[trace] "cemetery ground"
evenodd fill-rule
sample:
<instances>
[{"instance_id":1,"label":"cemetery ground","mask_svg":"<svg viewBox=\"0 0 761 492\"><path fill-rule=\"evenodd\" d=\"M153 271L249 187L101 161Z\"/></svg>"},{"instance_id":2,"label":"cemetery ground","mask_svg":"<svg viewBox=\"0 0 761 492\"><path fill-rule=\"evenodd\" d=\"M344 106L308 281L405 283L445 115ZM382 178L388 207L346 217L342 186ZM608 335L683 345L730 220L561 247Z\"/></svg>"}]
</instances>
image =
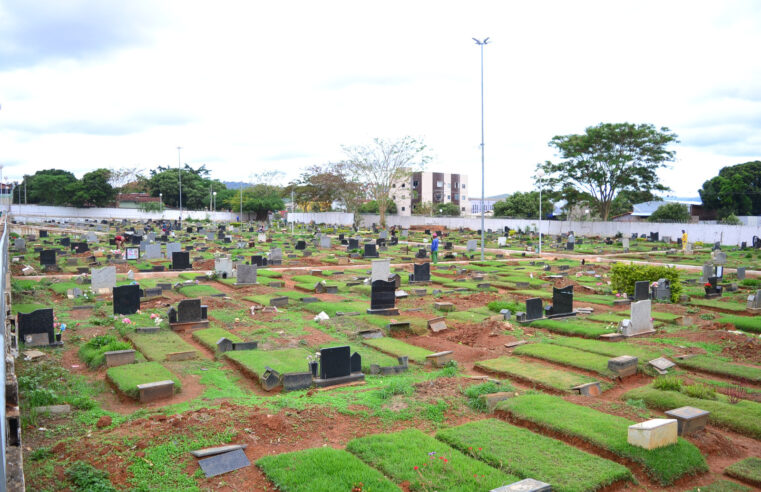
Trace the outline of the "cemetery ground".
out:
<instances>
[{"instance_id":1,"label":"cemetery ground","mask_svg":"<svg viewBox=\"0 0 761 492\"><path fill-rule=\"evenodd\" d=\"M422 229L393 235L329 228L296 228L296 234L273 228L262 237L246 224L222 229L208 223L191 223L164 239L156 224L117 224L140 231L137 259L124 260L113 249L104 224L79 224L83 237L48 224L24 232L12 253L12 310L23 315L53 309L52 334L64 344L22 345L17 363L26 484L31 490L490 490L528 478L551 484L554 490L749 490L761 486L761 324L746 299L758 288L759 250L726 250L720 297L710 296L699 268L676 268L680 281L671 284L675 298L653 300L649 318L655 331L628 339L617 336L620 321L639 318L639 308L624 300L635 288L614 286L613 262L694 266L718 259L712 248L696 245L688 255L669 242L632 239L627 254L618 241L577 237L575 248L549 237L541 260L532 251L537 239L529 234L487 235L487 259L481 262L469 242L481 235L467 231L444 231L439 264L431 265L424 250L430 236ZM681 406L710 411L707 426L651 451L627 442L628 426L658 418ZM250 465L208 478L193 450L239 444ZM365 377L335 385L309 371L318 351L328 361L331 347L349 346L358 359L333 359ZM560 290L570 286L576 315L516 319L538 300L560 312ZM608 360L623 356L636 356L632 375L620 376ZM174 271L169 245L187 256L188 268ZM647 362L663 357L676 364L663 376ZM308 388L285 390L289 374L308 378ZM747 267L745 279L737 279L736 267ZM242 265L260 264L251 276Z\"/></svg>"}]
</instances>

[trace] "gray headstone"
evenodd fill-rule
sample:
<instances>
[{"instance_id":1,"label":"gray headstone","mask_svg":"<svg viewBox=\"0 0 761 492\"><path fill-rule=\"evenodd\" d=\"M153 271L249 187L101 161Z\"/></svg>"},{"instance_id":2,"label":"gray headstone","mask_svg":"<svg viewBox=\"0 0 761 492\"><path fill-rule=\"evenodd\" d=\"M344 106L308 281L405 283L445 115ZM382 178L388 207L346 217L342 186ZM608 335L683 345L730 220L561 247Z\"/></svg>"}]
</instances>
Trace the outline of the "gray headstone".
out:
<instances>
[{"instance_id":1,"label":"gray headstone","mask_svg":"<svg viewBox=\"0 0 761 492\"><path fill-rule=\"evenodd\" d=\"M91 274L92 290L97 293L106 292L110 292L116 285L116 266L108 266L106 267L91 270Z\"/></svg>"},{"instance_id":2,"label":"gray headstone","mask_svg":"<svg viewBox=\"0 0 761 492\"><path fill-rule=\"evenodd\" d=\"M181 243L175 242L171 243L167 243L166 246L166 257L170 259L172 258L172 253L176 252L180 252L182 250L182 246Z\"/></svg>"},{"instance_id":3,"label":"gray headstone","mask_svg":"<svg viewBox=\"0 0 761 492\"><path fill-rule=\"evenodd\" d=\"M651 302L649 299L631 303L631 330L628 334L624 333L625 336L632 336L653 331L653 323L651 315Z\"/></svg>"},{"instance_id":4,"label":"gray headstone","mask_svg":"<svg viewBox=\"0 0 761 492\"><path fill-rule=\"evenodd\" d=\"M472 252L476 250L478 246L478 241L474 239L470 239L469 241L468 239L466 246L467 252Z\"/></svg>"},{"instance_id":5,"label":"gray headstone","mask_svg":"<svg viewBox=\"0 0 761 492\"><path fill-rule=\"evenodd\" d=\"M251 285L257 283L257 267L254 265L250 265L240 264L237 269L237 279L236 283L239 285Z\"/></svg>"},{"instance_id":6,"label":"gray headstone","mask_svg":"<svg viewBox=\"0 0 761 492\"><path fill-rule=\"evenodd\" d=\"M738 281L739 280L743 280L745 279L746 267L738 267L736 272Z\"/></svg>"},{"instance_id":7,"label":"gray headstone","mask_svg":"<svg viewBox=\"0 0 761 492\"><path fill-rule=\"evenodd\" d=\"M216 476L238 469L245 467L250 466L250 462L241 448L235 450L199 460L199 465L204 472L207 478Z\"/></svg>"},{"instance_id":8,"label":"gray headstone","mask_svg":"<svg viewBox=\"0 0 761 492\"><path fill-rule=\"evenodd\" d=\"M158 259L162 258L161 245L159 244L146 244L144 249L143 258L148 259Z\"/></svg>"},{"instance_id":9,"label":"gray headstone","mask_svg":"<svg viewBox=\"0 0 761 492\"><path fill-rule=\"evenodd\" d=\"M218 277L225 278L232 278L232 260L229 258L219 258L215 260L214 270Z\"/></svg>"}]
</instances>

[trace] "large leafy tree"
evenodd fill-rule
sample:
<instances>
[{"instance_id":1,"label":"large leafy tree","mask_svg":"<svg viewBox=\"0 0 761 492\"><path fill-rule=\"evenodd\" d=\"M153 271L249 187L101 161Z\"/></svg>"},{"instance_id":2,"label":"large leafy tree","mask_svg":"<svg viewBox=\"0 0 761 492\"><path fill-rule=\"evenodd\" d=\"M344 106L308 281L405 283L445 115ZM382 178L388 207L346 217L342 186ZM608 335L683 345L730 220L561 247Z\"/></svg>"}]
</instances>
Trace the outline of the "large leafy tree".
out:
<instances>
[{"instance_id":1,"label":"large leafy tree","mask_svg":"<svg viewBox=\"0 0 761 492\"><path fill-rule=\"evenodd\" d=\"M53 169L37 171L35 174L25 176L26 184L26 190L28 203L52 205L65 205L69 203L69 187L77 182L77 180L73 173L64 170Z\"/></svg>"},{"instance_id":2,"label":"large leafy tree","mask_svg":"<svg viewBox=\"0 0 761 492\"><path fill-rule=\"evenodd\" d=\"M256 214L256 220L262 221L267 219L269 212L279 211L285 209L285 205L282 198L283 189L281 187L264 183L259 183L244 189L242 193L242 211ZM240 206L240 196L237 191L231 195L226 199L225 203L227 207L233 210L238 210Z\"/></svg>"},{"instance_id":3,"label":"large leafy tree","mask_svg":"<svg viewBox=\"0 0 761 492\"><path fill-rule=\"evenodd\" d=\"M443 204L435 205L435 216L449 216L453 217L460 216L460 207L455 203L448 202Z\"/></svg>"},{"instance_id":4,"label":"large leafy tree","mask_svg":"<svg viewBox=\"0 0 761 492\"><path fill-rule=\"evenodd\" d=\"M363 183L366 187L368 195L378 203L380 218L380 226L385 227L386 206L391 199L390 194L392 185L409 177L413 171L421 170L430 159L425 143L408 136L395 140L387 140L376 138L370 144L344 147L347 159L348 168L357 182Z\"/></svg>"},{"instance_id":5,"label":"large leafy tree","mask_svg":"<svg viewBox=\"0 0 761 492\"><path fill-rule=\"evenodd\" d=\"M213 196L213 192L217 192L216 203L217 209L222 209L222 205L227 203L232 196L237 196L234 190L228 190L225 184L217 180L209 179L210 172L204 164L195 169L186 164L182 169L182 208L194 210L210 209ZM179 207L179 181L180 173L178 168L160 166L150 171L150 176L147 181L147 186L152 196L158 197L161 192L164 205L172 207ZM234 211L238 207L231 207Z\"/></svg>"},{"instance_id":6,"label":"large leafy tree","mask_svg":"<svg viewBox=\"0 0 761 492\"><path fill-rule=\"evenodd\" d=\"M538 191L532 191L530 192L517 192L494 204L494 216L532 219L539 217L539 195ZM542 215L546 217L553 212L553 205L551 197L546 193L542 193Z\"/></svg>"},{"instance_id":7,"label":"large leafy tree","mask_svg":"<svg viewBox=\"0 0 761 492\"><path fill-rule=\"evenodd\" d=\"M89 206L102 207L110 206L113 202L116 194L116 191L110 183L112 170L101 168L84 174L81 180L71 183L67 188L70 203L77 207Z\"/></svg>"},{"instance_id":8,"label":"large leafy tree","mask_svg":"<svg viewBox=\"0 0 761 492\"><path fill-rule=\"evenodd\" d=\"M342 201L341 198L345 196L344 188L357 184L351 182L351 178L339 164L329 164L324 166L314 165L304 170L298 179L291 182L285 189L286 194L293 192L294 200L303 211L329 211L334 201Z\"/></svg>"},{"instance_id":9,"label":"large leafy tree","mask_svg":"<svg viewBox=\"0 0 761 492\"><path fill-rule=\"evenodd\" d=\"M589 195L604 221L609 217L613 200L618 193L625 190L654 191L664 191L669 189L660 182L656 171L674 160L675 152L667 149L669 145L678 141L677 136L665 127L658 129L650 124L612 123L602 123L596 126L586 128L585 133L556 136L548 144L556 149L562 161L558 162L548 161L537 166L547 175L541 179L546 185L558 189L570 186Z\"/></svg>"},{"instance_id":10,"label":"large leafy tree","mask_svg":"<svg viewBox=\"0 0 761 492\"><path fill-rule=\"evenodd\" d=\"M761 161L752 161L741 164L725 167L720 170L718 175L705 182L699 191L704 207L717 211L720 218L724 218L730 215L761 215Z\"/></svg>"},{"instance_id":11,"label":"large leafy tree","mask_svg":"<svg viewBox=\"0 0 761 492\"><path fill-rule=\"evenodd\" d=\"M666 203L666 204L659 206L648 219L649 222L672 222L685 223L690 222L691 219L689 211L686 205L678 203Z\"/></svg>"}]
</instances>

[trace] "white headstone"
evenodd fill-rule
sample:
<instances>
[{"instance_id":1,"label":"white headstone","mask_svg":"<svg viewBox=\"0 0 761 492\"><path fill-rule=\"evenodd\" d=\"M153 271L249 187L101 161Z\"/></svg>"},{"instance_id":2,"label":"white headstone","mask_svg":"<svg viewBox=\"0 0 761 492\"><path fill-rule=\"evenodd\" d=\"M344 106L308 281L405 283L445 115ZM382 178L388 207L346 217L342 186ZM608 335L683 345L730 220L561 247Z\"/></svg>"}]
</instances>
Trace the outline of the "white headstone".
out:
<instances>
[{"instance_id":1,"label":"white headstone","mask_svg":"<svg viewBox=\"0 0 761 492\"><path fill-rule=\"evenodd\" d=\"M91 269L91 287L94 292L98 294L105 293L110 293L112 288L116 286L116 266L108 266L103 268Z\"/></svg>"},{"instance_id":2,"label":"white headstone","mask_svg":"<svg viewBox=\"0 0 761 492\"><path fill-rule=\"evenodd\" d=\"M507 238L505 237L498 237L498 246L505 246Z\"/></svg>"},{"instance_id":3,"label":"white headstone","mask_svg":"<svg viewBox=\"0 0 761 492\"><path fill-rule=\"evenodd\" d=\"M229 258L219 258L215 260L214 270L218 277L227 278L232 278L232 260Z\"/></svg>"},{"instance_id":4,"label":"white headstone","mask_svg":"<svg viewBox=\"0 0 761 492\"><path fill-rule=\"evenodd\" d=\"M652 332L653 330L653 323L651 315L651 300L647 299L632 303L631 306L631 317L630 330L628 333L624 332L623 336L632 336L640 334Z\"/></svg>"},{"instance_id":5,"label":"white headstone","mask_svg":"<svg viewBox=\"0 0 761 492\"><path fill-rule=\"evenodd\" d=\"M143 256L144 259L159 259L162 257L161 248L161 244L146 244Z\"/></svg>"},{"instance_id":6,"label":"white headstone","mask_svg":"<svg viewBox=\"0 0 761 492\"><path fill-rule=\"evenodd\" d=\"M372 260L371 282L378 280L388 281L390 274L390 259L379 259L377 260Z\"/></svg>"},{"instance_id":7,"label":"white headstone","mask_svg":"<svg viewBox=\"0 0 761 492\"><path fill-rule=\"evenodd\" d=\"M471 239L467 241L467 245L466 246L467 252L471 252L476 250L478 246L478 241L474 239Z\"/></svg>"}]
</instances>

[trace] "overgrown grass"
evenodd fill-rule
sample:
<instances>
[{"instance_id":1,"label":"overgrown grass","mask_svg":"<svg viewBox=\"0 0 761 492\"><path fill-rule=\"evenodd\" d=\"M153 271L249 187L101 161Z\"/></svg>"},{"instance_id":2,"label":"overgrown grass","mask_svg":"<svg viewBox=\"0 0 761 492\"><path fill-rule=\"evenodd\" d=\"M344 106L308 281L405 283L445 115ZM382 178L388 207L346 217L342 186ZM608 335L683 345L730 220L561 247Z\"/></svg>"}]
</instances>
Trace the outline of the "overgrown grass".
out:
<instances>
[{"instance_id":1,"label":"overgrown grass","mask_svg":"<svg viewBox=\"0 0 761 492\"><path fill-rule=\"evenodd\" d=\"M486 419L439 431L436 438L497 468L522 478L533 478L552 485L553 489L559 492L576 492L593 491L614 483L625 480L633 480L632 473L625 467L619 464L579 450L561 441L549 438L495 419Z\"/></svg>"},{"instance_id":2,"label":"overgrown grass","mask_svg":"<svg viewBox=\"0 0 761 492\"><path fill-rule=\"evenodd\" d=\"M348 443L347 450L398 483L409 482L409 489L415 491L445 490L450 491L478 491L489 490L518 481L517 477L503 473L450 447L416 429L409 429L395 433L371 435L354 439Z\"/></svg>"},{"instance_id":3,"label":"overgrown grass","mask_svg":"<svg viewBox=\"0 0 761 492\"><path fill-rule=\"evenodd\" d=\"M754 317L727 315L728 316L723 316L716 320L717 323L729 323L735 326L736 329L753 333L761 333L761 317L756 316Z\"/></svg>"},{"instance_id":4,"label":"overgrown grass","mask_svg":"<svg viewBox=\"0 0 761 492\"><path fill-rule=\"evenodd\" d=\"M373 339L364 339L363 343L383 352L397 357L402 356L409 356L409 361L423 364L426 360L426 356L434 353L426 349L409 344L397 339L388 337Z\"/></svg>"},{"instance_id":5,"label":"overgrown grass","mask_svg":"<svg viewBox=\"0 0 761 492\"><path fill-rule=\"evenodd\" d=\"M542 387L546 387L560 391L569 391L574 386L596 381L590 377L565 370L560 370L538 363L515 357L504 356L498 358L476 362L475 366L489 371L516 377L530 382Z\"/></svg>"},{"instance_id":6,"label":"overgrown grass","mask_svg":"<svg viewBox=\"0 0 761 492\"><path fill-rule=\"evenodd\" d=\"M181 390L181 384L179 379L170 371L164 367L158 362L149 362L126 365L109 368L107 371L107 376L117 387L121 392L132 398L138 399L139 394L137 386L141 384L149 383L173 379L175 383L175 394Z\"/></svg>"},{"instance_id":7,"label":"overgrown grass","mask_svg":"<svg viewBox=\"0 0 761 492\"><path fill-rule=\"evenodd\" d=\"M741 365L732 363L717 357L709 355L699 355L679 361L680 366L737 379L745 380L757 383L761 383L761 368Z\"/></svg>"},{"instance_id":8,"label":"overgrown grass","mask_svg":"<svg viewBox=\"0 0 761 492\"><path fill-rule=\"evenodd\" d=\"M546 343L563 346L611 357L617 357L623 355L637 356L640 364L653 359L657 358L663 354L652 347L646 347L634 343L624 342L613 343L579 338L565 337L554 337L545 339Z\"/></svg>"},{"instance_id":9,"label":"overgrown grass","mask_svg":"<svg viewBox=\"0 0 761 492\"><path fill-rule=\"evenodd\" d=\"M485 412L487 409L484 399L479 398L483 395L495 393L503 391L510 391L514 389L510 384L498 384L490 381L485 383L468 386L463 392L464 396L468 399L467 405L477 411Z\"/></svg>"},{"instance_id":10,"label":"overgrown grass","mask_svg":"<svg viewBox=\"0 0 761 492\"><path fill-rule=\"evenodd\" d=\"M156 333L139 333L133 332L127 335L129 339L135 346L145 357L148 361L164 361L168 353L191 351L197 353L194 348L174 332L167 330L161 330Z\"/></svg>"},{"instance_id":11,"label":"overgrown grass","mask_svg":"<svg viewBox=\"0 0 761 492\"><path fill-rule=\"evenodd\" d=\"M281 492L289 492L350 491L355 486L361 483L363 488L369 491L399 491L398 487L376 470L372 468L347 451L324 447L262 457L256 463Z\"/></svg>"},{"instance_id":12,"label":"overgrown grass","mask_svg":"<svg viewBox=\"0 0 761 492\"><path fill-rule=\"evenodd\" d=\"M117 492L110 481L108 472L96 469L88 463L77 461L66 470L65 475L72 484L73 491L90 492Z\"/></svg>"},{"instance_id":13,"label":"overgrown grass","mask_svg":"<svg viewBox=\"0 0 761 492\"><path fill-rule=\"evenodd\" d=\"M597 323L585 323L577 321L544 319L533 321L529 326L547 329L549 331L566 335L574 335L589 338L597 338L602 335L612 333L616 331L615 329L610 329Z\"/></svg>"},{"instance_id":14,"label":"overgrown grass","mask_svg":"<svg viewBox=\"0 0 761 492\"><path fill-rule=\"evenodd\" d=\"M519 355L525 355L561 364L579 368L594 372L606 377L613 377L614 375L607 367L608 361L608 357L572 348L544 343L538 343L519 346L514 349L514 354Z\"/></svg>"},{"instance_id":15,"label":"overgrown grass","mask_svg":"<svg viewBox=\"0 0 761 492\"><path fill-rule=\"evenodd\" d=\"M628 444L628 427L636 423L627 419L611 415L583 406L564 401L562 398L549 395L533 394L520 396L498 403L497 409L509 413L517 418L535 423L541 427L566 435L572 438L578 438L625 458L642 464L650 476L662 485L669 485L683 476L709 471L706 463L698 448L689 442L680 438L676 444L652 450L648 450Z\"/></svg>"},{"instance_id":16,"label":"overgrown grass","mask_svg":"<svg viewBox=\"0 0 761 492\"><path fill-rule=\"evenodd\" d=\"M718 400L696 398L680 392L659 390L649 386L645 386L629 391L622 398L642 399L650 407L662 410L666 410L686 406L693 406L710 412L709 421L714 425L727 428L756 439L761 439L761 404L751 401L742 400L735 404L730 404L723 395Z\"/></svg>"},{"instance_id":17,"label":"overgrown grass","mask_svg":"<svg viewBox=\"0 0 761 492\"><path fill-rule=\"evenodd\" d=\"M761 458L755 457L749 457L731 465L724 470L727 475L752 484L757 486L761 486Z\"/></svg>"},{"instance_id":18,"label":"overgrown grass","mask_svg":"<svg viewBox=\"0 0 761 492\"><path fill-rule=\"evenodd\" d=\"M109 334L94 337L81 346L78 353L80 359L84 362L91 368L96 368L105 363L105 352L131 349L132 347L130 343L119 339L113 335Z\"/></svg>"}]
</instances>

